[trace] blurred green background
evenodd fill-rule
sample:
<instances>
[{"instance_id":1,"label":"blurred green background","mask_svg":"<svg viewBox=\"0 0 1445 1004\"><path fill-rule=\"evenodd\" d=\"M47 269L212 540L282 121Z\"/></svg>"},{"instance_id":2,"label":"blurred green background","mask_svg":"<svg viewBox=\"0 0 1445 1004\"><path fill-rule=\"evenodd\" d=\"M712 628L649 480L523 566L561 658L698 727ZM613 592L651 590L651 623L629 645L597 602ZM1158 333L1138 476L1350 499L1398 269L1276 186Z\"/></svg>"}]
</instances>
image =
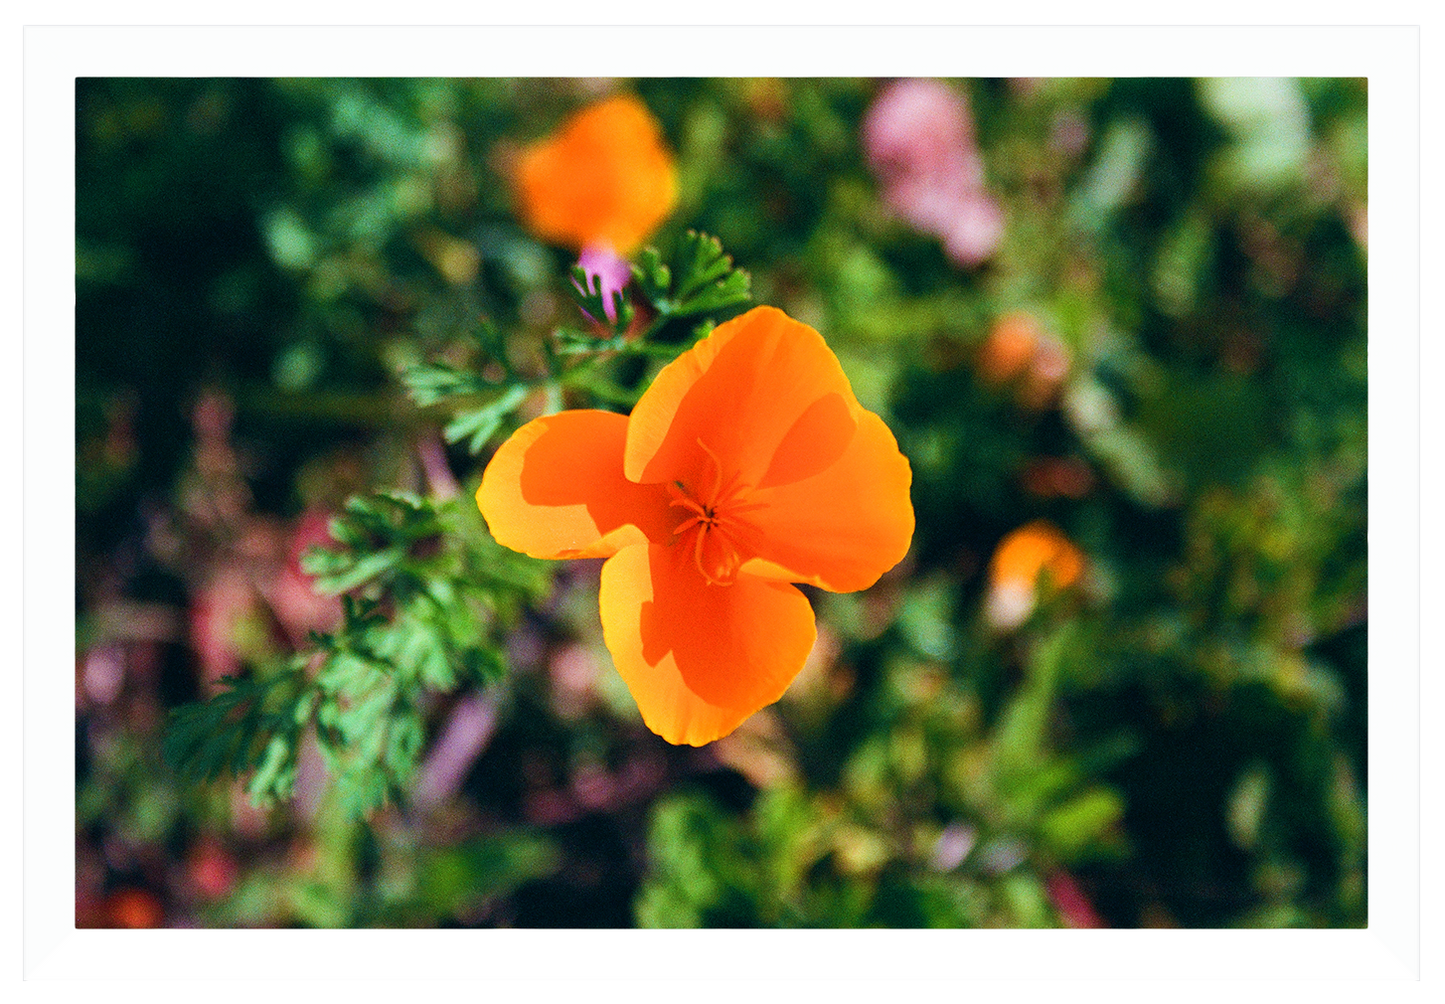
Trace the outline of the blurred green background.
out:
<instances>
[{"instance_id":1,"label":"blurred green background","mask_svg":"<svg viewBox=\"0 0 1445 1004\"><path fill-rule=\"evenodd\" d=\"M76 909L78 926L1002 926L1361 927L1366 922L1366 84L1343 79L1058 79L947 81L970 108L980 195L1001 212L1002 234L973 262L900 219L864 149L863 121L890 82L852 79L398 80L130 79L77 80L76 241L77 347ZM678 161L679 202L657 242L694 228L714 235L752 279L753 302L773 304L824 332L866 406L885 416L913 465L917 534L905 564L861 595L810 594L820 621L815 655L783 700L716 745L675 749L645 730L600 641L596 563L549 564L507 624L500 679L436 692L420 707L420 762L405 797L357 822L337 810L323 759L303 750L292 801L257 809L237 782L184 783L159 755L169 711L295 651L337 622L337 601L315 595L298 559L353 493L475 487L484 459L442 442L438 417L409 403L395 376L407 363L453 355L483 315L523 354L555 326L582 323L564 288L574 254L538 242L516 222L507 178L518 152L576 109L615 91L636 93L655 114ZM991 607L989 560L1007 533L1040 518L1058 526L1085 556L1086 574L1067 590L1045 590L1017 624ZM1008 325L1031 331L1032 361L1008 373Z\"/></svg>"}]
</instances>

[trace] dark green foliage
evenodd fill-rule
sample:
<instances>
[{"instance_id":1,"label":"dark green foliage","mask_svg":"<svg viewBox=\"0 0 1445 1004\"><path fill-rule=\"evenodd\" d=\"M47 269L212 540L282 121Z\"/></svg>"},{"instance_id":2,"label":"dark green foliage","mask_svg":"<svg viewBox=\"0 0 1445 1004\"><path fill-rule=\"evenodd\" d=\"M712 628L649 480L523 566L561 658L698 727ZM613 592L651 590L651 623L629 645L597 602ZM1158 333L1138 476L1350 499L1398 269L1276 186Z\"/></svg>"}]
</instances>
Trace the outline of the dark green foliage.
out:
<instances>
[{"instance_id":1,"label":"dark green foliage","mask_svg":"<svg viewBox=\"0 0 1445 1004\"><path fill-rule=\"evenodd\" d=\"M290 666L268 678L254 679L223 678L219 683L223 690L209 701L180 707L175 713L162 750L166 760L185 777L197 781L213 781L225 775L241 776L257 770L251 790L260 801L289 796L294 782L294 752L301 731L309 722L312 710L312 696L301 696L306 684L302 666Z\"/></svg>"},{"instance_id":2,"label":"dark green foliage","mask_svg":"<svg viewBox=\"0 0 1445 1004\"><path fill-rule=\"evenodd\" d=\"M633 269L639 287L661 316L671 318L710 313L747 301L750 297L750 278L746 272L733 268L733 261L715 237L689 230L678 243L670 265L664 265L655 248L644 249Z\"/></svg>"},{"instance_id":3,"label":"dark green foliage","mask_svg":"<svg viewBox=\"0 0 1445 1004\"><path fill-rule=\"evenodd\" d=\"M229 681L227 690L207 702L178 709L166 747L167 758L184 774L204 780L254 771L247 788L258 802L269 803L292 795L301 739L311 727L338 785L342 810L358 817L402 796L425 741L424 702L432 695L501 680L504 670L498 639L522 602L546 589L546 567L499 546L485 533L474 507L456 501L438 502L394 492L349 500L344 516L332 521L330 532L338 548L311 550L302 563L321 591L343 595L343 622L338 630L315 635L313 655L294 657L283 673L256 681Z\"/></svg>"}]
</instances>

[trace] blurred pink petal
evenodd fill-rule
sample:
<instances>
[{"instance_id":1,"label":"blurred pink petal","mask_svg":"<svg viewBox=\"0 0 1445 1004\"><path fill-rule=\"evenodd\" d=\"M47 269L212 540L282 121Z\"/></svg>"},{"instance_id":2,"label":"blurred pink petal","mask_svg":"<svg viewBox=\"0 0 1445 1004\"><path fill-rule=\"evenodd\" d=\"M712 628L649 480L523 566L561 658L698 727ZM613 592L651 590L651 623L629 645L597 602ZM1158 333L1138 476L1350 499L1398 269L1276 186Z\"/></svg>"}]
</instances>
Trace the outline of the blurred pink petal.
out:
<instances>
[{"instance_id":1,"label":"blurred pink petal","mask_svg":"<svg viewBox=\"0 0 1445 1004\"><path fill-rule=\"evenodd\" d=\"M588 290L592 288L594 277L601 279L601 294L604 300L606 317L610 321L616 320L616 312L613 303L613 295L623 289L631 280L631 268L627 260L619 255L608 245L592 245L584 249L579 257L578 263L588 275Z\"/></svg>"},{"instance_id":2,"label":"blurred pink petal","mask_svg":"<svg viewBox=\"0 0 1445 1004\"><path fill-rule=\"evenodd\" d=\"M221 567L194 597L189 611L191 644L198 657L203 682L209 686L222 677L238 675L241 661L236 642L236 630L241 620L250 615L254 605L254 595L248 579L239 568L229 565Z\"/></svg>"},{"instance_id":3,"label":"blurred pink petal","mask_svg":"<svg viewBox=\"0 0 1445 1004\"><path fill-rule=\"evenodd\" d=\"M902 79L889 86L869 110L863 124L863 143L870 165L887 185L899 180L924 178L943 181L959 173L964 159L973 145L972 127L966 103L961 94L939 81L928 79Z\"/></svg>"},{"instance_id":4,"label":"blurred pink petal","mask_svg":"<svg viewBox=\"0 0 1445 1004\"><path fill-rule=\"evenodd\" d=\"M342 616L339 598L316 593L313 579L301 569L301 558L312 547L334 544L329 533L330 514L323 510L310 509L297 519L286 547L285 560L273 581L267 583L267 599L290 638L298 643L313 631L328 631L335 628Z\"/></svg>"},{"instance_id":5,"label":"blurred pink petal","mask_svg":"<svg viewBox=\"0 0 1445 1004\"><path fill-rule=\"evenodd\" d=\"M111 703L119 694L124 683L125 666L123 649L119 645L109 644L99 646L89 651L83 660L83 684L86 695L95 703L103 705Z\"/></svg>"},{"instance_id":6,"label":"blurred pink petal","mask_svg":"<svg viewBox=\"0 0 1445 1004\"><path fill-rule=\"evenodd\" d=\"M1068 872L1059 869L1047 878L1046 885L1049 898L1067 925L1073 928L1103 928L1107 926L1077 883Z\"/></svg>"},{"instance_id":7,"label":"blurred pink petal","mask_svg":"<svg viewBox=\"0 0 1445 1004\"><path fill-rule=\"evenodd\" d=\"M206 899L218 899L226 895L234 886L239 873L238 861L213 837L204 837L193 847L186 860L186 873L192 887Z\"/></svg>"},{"instance_id":8,"label":"blurred pink petal","mask_svg":"<svg viewBox=\"0 0 1445 1004\"><path fill-rule=\"evenodd\" d=\"M942 186L924 178L906 178L894 184L883 192L885 202L893 212L916 229L925 233L944 234L950 230L958 210L960 193L946 186Z\"/></svg>"},{"instance_id":9,"label":"blurred pink petal","mask_svg":"<svg viewBox=\"0 0 1445 1004\"><path fill-rule=\"evenodd\" d=\"M863 124L862 141L869 164L880 179L884 204L917 230L940 237L951 260L963 267L975 267L994 253L1003 232L1003 217L997 203L983 190L983 165L976 146L967 103L963 94L936 80L906 79L895 82L881 94L868 113Z\"/></svg>"},{"instance_id":10,"label":"blurred pink petal","mask_svg":"<svg viewBox=\"0 0 1445 1004\"><path fill-rule=\"evenodd\" d=\"M560 648L549 661L554 709L562 719L573 721L583 718L597 701L597 684L604 671L604 667L593 650L581 643Z\"/></svg>"},{"instance_id":11,"label":"blurred pink petal","mask_svg":"<svg viewBox=\"0 0 1445 1004\"><path fill-rule=\"evenodd\" d=\"M453 797L460 787L472 765L489 742L497 723L495 694L468 695L456 704L440 737L429 752L419 771L419 777L413 791L413 803L422 810L435 808Z\"/></svg>"},{"instance_id":12,"label":"blurred pink petal","mask_svg":"<svg viewBox=\"0 0 1445 1004\"><path fill-rule=\"evenodd\" d=\"M459 496L461 488L449 466L441 440L433 435L423 437L417 441L418 456L429 487L433 496L439 499L450 499Z\"/></svg>"},{"instance_id":13,"label":"blurred pink petal","mask_svg":"<svg viewBox=\"0 0 1445 1004\"><path fill-rule=\"evenodd\" d=\"M930 865L937 871L950 871L961 864L973 848L977 840L977 831L965 824L952 823L943 830L935 844L930 860Z\"/></svg>"},{"instance_id":14,"label":"blurred pink petal","mask_svg":"<svg viewBox=\"0 0 1445 1004\"><path fill-rule=\"evenodd\" d=\"M938 231L944 239L945 249L950 258L963 267L975 267L990 257L996 249L1003 233L1003 216L996 203L981 191L962 199L955 205L953 218L947 229Z\"/></svg>"}]
</instances>

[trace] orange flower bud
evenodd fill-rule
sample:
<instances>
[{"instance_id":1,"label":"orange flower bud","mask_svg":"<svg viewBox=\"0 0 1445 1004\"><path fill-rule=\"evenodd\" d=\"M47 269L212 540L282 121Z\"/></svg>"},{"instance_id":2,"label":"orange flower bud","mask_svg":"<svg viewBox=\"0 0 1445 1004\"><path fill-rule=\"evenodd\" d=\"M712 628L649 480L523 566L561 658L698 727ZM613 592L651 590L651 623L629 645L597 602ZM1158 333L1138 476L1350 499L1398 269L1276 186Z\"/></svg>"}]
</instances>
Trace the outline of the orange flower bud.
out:
<instances>
[{"instance_id":1,"label":"orange flower bud","mask_svg":"<svg viewBox=\"0 0 1445 1004\"><path fill-rule=\"evenodd\" d=\"M1046 521L1034 521L1006 535L997 548L990 563L989 574L991 583L1018 583L1036 587L1041 574L1047 571L1053 584L1060 589L1074 584L1082 572L1084 561L1082 552L1055 527Z\"/></svg>"},{"instance_id":2,"label":"orange flower bud","mask_svg":"<svg viewBox=\"0 0 1445 1004\"><path fill-rule=\"evenodd\" d=\"M125 888L112 893L106 900L106 912L113 927L135 929L160 927L164 918L163 908L156 896L145 889Z\"/></svg>"}]
</instances>

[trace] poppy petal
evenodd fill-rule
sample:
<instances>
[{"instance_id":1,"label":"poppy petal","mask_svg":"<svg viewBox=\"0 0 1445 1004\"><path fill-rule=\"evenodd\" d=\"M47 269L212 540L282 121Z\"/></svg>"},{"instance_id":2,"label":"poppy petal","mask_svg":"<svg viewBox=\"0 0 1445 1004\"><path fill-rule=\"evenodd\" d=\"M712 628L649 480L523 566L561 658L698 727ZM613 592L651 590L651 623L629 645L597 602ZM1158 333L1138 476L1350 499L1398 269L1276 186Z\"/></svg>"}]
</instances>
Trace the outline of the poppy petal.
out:
<instances>
[{"instance_id":1,"label":"poppy petal","mask_svg":"<svg viewBox=\"0 0 1445 1004\"><path fill-rule=\"evenodd\" d=\"M709 456L715 456L746 485L781 484L815 475L840 458L852 440L860 407L835 355L818 332L772 307L760 306L717 327L709 336L661 370L632 412L625 455L626 477L641 483L704 478Z\"/></svg>"},{"instance_id":2,"label":"poppy petal","mask_svg":"<svg viewBox=\"0 0 1445 1004\"><path fill-rule=\"evenodd\" d=\"M672 157L663 143L661 129L645 104L631 95L622 95L595 104L570 117L555 134L529 147L519 159L515 180L519 214L530 231L548 241L579 249L590 244L606 244L625 253L636 247L665 219L675 205L677 184Z\"/></svg>"},{"instance_id":3,"label":"poppy petal","mask_svg":"<svg viewBox=\"0 0 1445 1004\"><path fill-rule=\"evenodd\" d=\"M702 745L730 733L748 716L779 698L803 666L816 638L813 613L805 596L793 586L740 575L732 585L709 585L698 573L685 549L654 544L623 547L602 568L600 591L601 618L606 644L648 727L672 744Z\"/></svg>"},{"instance_id":4,"label":"poppy petal","mask_svg":"<svg viewBox=\"0 0 1445 1004\"><path fill-rule=\"evenodd\" d=\"M910 500L911 469L886 424L875 414L859 409L857 432L840 458L828 468L805 480L754 490L749 497L760 508L749 515L757 557L742 566L743 573L792 582L807 582L838 593L865 589L905 557L914 529L914 515Z\"/></svg>"},{"instance_id":5,"label":"poppy petal","mask_svg":"<svg viewBox=\"0 0 1445 1004\"><path fill-rule=\"evenodd\" d=\"M535 557L553 559L609 556L626 545L646 541L650 533L666 535L675 519L668 511L668 497L656 487L639 486L623 478L622 459L628 421L625 416L594 410L572 410L538 418L518 429L496 452L485 471L475 499L494 537L503 545Z\"/></svg>"},{"instance_id":6,"label":"poppy petal","mask_svg":"<svg viewBox=\"0 0 1445 1004\"><path fill-rule=\"evenodd\" d=\"M1047 521L1036 520L1010 533L1000 542L990 562L989 577L992 583L1012 583L1032 590L1041 575L1047 571L1055 588L1064 588L1076 581L1083 570L1084 561L1082 552L1056 527Z\"/></svg>"}]
</instances>

